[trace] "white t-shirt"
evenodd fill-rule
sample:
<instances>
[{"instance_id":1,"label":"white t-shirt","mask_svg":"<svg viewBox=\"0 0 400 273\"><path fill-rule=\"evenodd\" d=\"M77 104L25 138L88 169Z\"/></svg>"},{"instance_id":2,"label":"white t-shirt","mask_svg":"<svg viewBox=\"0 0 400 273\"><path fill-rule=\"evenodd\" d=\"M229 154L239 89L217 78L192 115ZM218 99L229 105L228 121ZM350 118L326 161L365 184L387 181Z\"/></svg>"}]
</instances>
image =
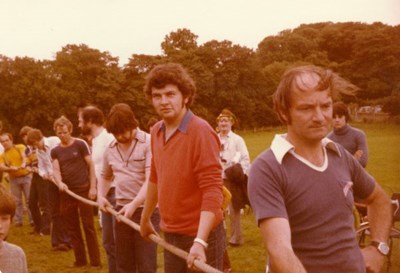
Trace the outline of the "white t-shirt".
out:
<instances>
[{"instance_id":1,"label":"white t-shirt","mask_svg":"<svg viewBox=\"0 0 400 273\"><path fill-rule=\"evenodd\" d=\"M114 136L112 134L108 133L106 129L103 128L102 132L92 140L92 160L94 164L95 170L95 174L98 181L100 180L101 174L103 167L103 163L104 153L106 149L110 144L111 142L115 140ZM112 186L114 186L113 183Z\"/></svg>"}]
</instances>

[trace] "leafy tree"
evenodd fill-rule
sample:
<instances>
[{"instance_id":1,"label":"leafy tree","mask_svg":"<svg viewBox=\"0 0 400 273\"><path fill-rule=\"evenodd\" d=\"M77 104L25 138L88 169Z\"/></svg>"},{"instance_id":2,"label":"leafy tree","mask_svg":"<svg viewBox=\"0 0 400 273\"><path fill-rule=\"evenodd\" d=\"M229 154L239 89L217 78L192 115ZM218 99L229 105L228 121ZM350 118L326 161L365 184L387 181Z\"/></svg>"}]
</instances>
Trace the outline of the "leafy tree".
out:
<instances>
[{"instance_id":1,"label":"leafy tree","mask_svg":"<svg viewBox=\"0 0 400 273\"><path fill-rule=\"evenodd\" d=\"M161 44L161 47L165 55L170 56L179 53L183 51L191 51L196 49L197 47L197 40L198 36L194 34L189 30L185 28L183 28L171 33L168 35L166 35L164 40Z\"/></svg>"},{"instance_id":2,"label":"leafy tree","mask_svg":"<svg viewBox=\"0 0 400 273\"><path fill-rule=\"evenodd\" d=\"M121 100L124 100L127 95L121 88L122 79L122 75L118 66L118 58L112 56L107 52L100 52L99 50L90 48L83 44L79 45L68 45L62 48L61 52L57 52L55 61L53 63L53 73L58 80L56 85L69 95L65 101L69 108L66 112L69 117L75 120L77 109L80 106L90 104L95 105L106 111L115 103Z\"/></svg>"},{"instance_id":3,"label":"leafy tree","mask_svg":"<svg viewBox=\"0 0 400 273\"><path fill-rule=\"evenodd\" d=\"M41 129L45 132L50 132L51 130L53 119L56 115L56 111L60 108L60 104L63 100L62 95L58 92L53 80L49 76L49 67L47 61L37 61L31 58L25 57L17 57L13 60L6 58L2 58L0 62L1 70L0 75L2 99L0 105L2 119L9 125L12 132L15 136L22 126L27 125Z\"/></svg>"}]
</instances>

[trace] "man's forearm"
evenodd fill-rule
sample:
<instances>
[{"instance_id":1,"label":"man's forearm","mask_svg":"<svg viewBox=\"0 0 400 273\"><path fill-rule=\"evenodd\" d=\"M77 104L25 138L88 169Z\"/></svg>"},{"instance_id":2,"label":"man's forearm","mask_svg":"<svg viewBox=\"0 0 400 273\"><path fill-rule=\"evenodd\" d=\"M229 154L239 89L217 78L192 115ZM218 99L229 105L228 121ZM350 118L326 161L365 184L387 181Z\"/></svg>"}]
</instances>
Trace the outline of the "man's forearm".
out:
<instances>
[{"instance_id":1,"label":"man's forearm","mask_svg":"<svg viewBox=\"0 0 400 273\"><path fill-rule=\"evenodd\" d=\"M368 208L368 220L370 224L371 234L371 240L382 241L387 242L392 224L392 216L391 202L389 198L379 185L377 185L376 191L374 194L374 198L367 204Z\"/></svg>"},{"instance_id":2,"label":"man's forearm","mask_svg":"<svg viewBox=\"0 0 400 273\"><path fill-rule=\"evenodd\" d=\"M154 210L158 202L158 192L157 185L153 183L149 182L147 184L147 192L143 210L142 215L142 220L144 220L148 221Z\"/></svg>"},{"instance_id":3,"label":"man's forearm","mask_svg":"<svg viewBox=\"0 0 400 273\"><path fill-rule=\"evenodd\" d=\"M97 186L98 188L98 197L106 197L107 194L111 186L112 180L103 178L100 178Z\"/></svg>"},{"instance_id":4,"label":"man's forearm","mask_svg":"<svg viewBox=\"0 0 400 273\"><path fill-rule=\"evenodd\" d=\"M216 218L215 214L209 211L201 211L199 225L196 237L201 239L205 241L207 241L208 237L214 226L214 225Z\"/></svg>"}]
</instances>

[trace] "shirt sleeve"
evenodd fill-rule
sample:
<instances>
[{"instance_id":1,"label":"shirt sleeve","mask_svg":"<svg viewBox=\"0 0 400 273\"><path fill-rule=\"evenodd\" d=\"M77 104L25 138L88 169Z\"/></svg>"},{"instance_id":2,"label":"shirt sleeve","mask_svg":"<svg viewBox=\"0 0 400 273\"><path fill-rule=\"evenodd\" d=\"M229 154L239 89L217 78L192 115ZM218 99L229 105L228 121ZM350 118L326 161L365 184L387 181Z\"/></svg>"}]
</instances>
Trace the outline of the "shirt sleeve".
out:
<instances>
[{"instance_id":1,"label":"shirt sleeve","mask_svg":"<svg viewBox=\"0 0 400 273\"><path fill-rule=\"evenodd\" d=\"M357 198L365 199L373 192L376 182L375 180L350 153L343 149L341 152L347 159L347 163L351 170L352 180L354 184L353 187L353 192L354 196L359 197Z\"/></svg>"},{"instance_id":2,"label":"shirt sleeve","mask_svg":"<svg viewBox=\"0 0 400 273\"><path fill-rule=\"evenodd\" d=\"M271 150L265 152L253 162L249 172L248 189L249 199L256 217L258 224L258 226L263 219L272 218L283 218L288 219L284 198L283 185L285 183L285 179L280 171L281 167L274 157Z\"/></svg>"},{"instance_id":3,"label":"shirt sleeve","mask_svg":"<svg viewBox=\"0 0 400 273\"><path fill-rule=\"evenodd\" d=\"M86 156L91 154L90 151L90 149L86 141L85 141L81 139L79 141L79 145L81 153L83 157L87 157Z\"/></svg>"},{"instance_id":4,"label":"shirt sleeve","mask_svg":"<svg viewBox=\"0 0 400 273\"><path fill-rule=\"evenodd\" d=\"M222 207L223 197L222 188L223 184L222 179L222 168L219 159L219 151L220 143L217 134L208 126L203 126L196 133L195 141L194 145L195 147L193 155L194 165L194 170L193 170L195 178L202 193L202 202L201 211L212 211L218 218L222 218Z\"/></svg>"},{"instance_id":5,"label":"shirt sleeve","mask_svg":"<svg viewBox=\"0 0 400 273\"><path fill-rule=\"evenodd\" d=\"M359 161L361 165L365 168L367 164L368 160L368 147L366 139L366 136L364 132L360 130L356 138L357 150L362 150L363 152L363 153Z\"/></svg>"}]
</instances>

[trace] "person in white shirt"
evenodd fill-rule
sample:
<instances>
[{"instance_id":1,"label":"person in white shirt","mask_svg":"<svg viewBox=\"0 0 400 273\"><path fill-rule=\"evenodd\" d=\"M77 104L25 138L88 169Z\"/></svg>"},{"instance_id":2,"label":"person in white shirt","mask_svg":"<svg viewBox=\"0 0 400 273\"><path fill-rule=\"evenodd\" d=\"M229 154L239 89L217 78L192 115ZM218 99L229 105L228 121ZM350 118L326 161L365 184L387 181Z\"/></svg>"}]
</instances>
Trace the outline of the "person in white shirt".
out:
<instances>
[{"instance_id":1,"label":"person in white shirt","mask_svg":"<svg viewBox=\"0 0 400 273\"><path fill-rule=\"evenodd\" d=\"M114 136L108 132L103 126L104 122L104 114L100 109L94 106L85 106L78 114L78 120L79 122L78 127L80 128L83 135L90 135L92 138L92 160L94 164L97 183L101 180L101 174L103 167L104 152L111 142L115 140ZM103 246L106 251L108 262L109 273L113 273L116 272L116 258L114 232L115 218L112 214L101 211L101 220L102 232ZM112 181L110 188L106 194L107 199L114 208L115 206L115 185Z\"/></svg>"},{"instance_id":2,"label":"person in white shirt","mask_svg":"<svg viewBox=\"0 0 400 273\"><path fill-rule=\"evenodd\" d=\"M221 143L220 157L223 170L224 185L229 189L232 194L232 201L229 205L229 211L231 230L231 235L228 243L233 246L238 246L244 244L244 239L242 233L240 221L240 210L245 206L243 200L247 199L246 186L246 181L239 179L239 184L231 179L227 175L226 170L235 165L240 163L240 166L246 176L250 166L250 162L249 153L243 138L232 131L232 127L235 123L236 119L233 113L225 108L217 118L218 129L219 133L218 133Z\"/></svg>"},{"instance_id":3,"label":"person in white shirt","mask_svg":"<svg viewBox=\"0 0 400 273\"><path fill-rule=\"evenodd\" d=\"M71 247L71 240L66 231L64 220L60 212L60 197L58 188L54 182L52 161L50 152L53 148L59 145L60 140L57 136L45 137L39 129L31 129L27 135L27 143L35 149L38 162L38 173L44 180L48 182L48 202L51 219L51 243L53 250L62 251L68 251Z\"/></svg>"}]
</instances>

